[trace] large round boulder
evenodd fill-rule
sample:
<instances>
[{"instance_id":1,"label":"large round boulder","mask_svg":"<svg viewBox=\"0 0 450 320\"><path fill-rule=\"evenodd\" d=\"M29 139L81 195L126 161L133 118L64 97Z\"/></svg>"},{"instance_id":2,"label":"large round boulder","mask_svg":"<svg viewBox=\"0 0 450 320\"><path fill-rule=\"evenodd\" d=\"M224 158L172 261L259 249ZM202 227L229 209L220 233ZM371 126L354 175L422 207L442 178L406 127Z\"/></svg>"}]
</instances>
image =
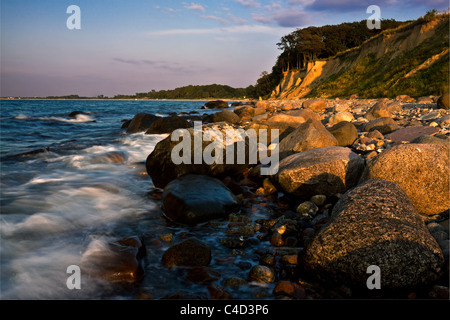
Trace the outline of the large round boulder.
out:
<instances>
[{"instance_id":1,"label":"large round boulder","mask_svg":"<svg viewBox=\"0 0 450 320\"><path fill-rule=\"evenodd\" d=\"M427 229L422 219L406 194L397 184L383 180L371 179L347 192L338 202L333 209L330 221L314 238L300 258L305 269L312 272L324 281L342 284L352 287L366 288L367 282L374 283L368 279L373 272L369 267L380 270L380 283L381 289L398 289L418 286L432 283L439 279L443 271L443 254L437 243Z\"/></svg>"},{"instance_id":2,"label":"large round boulder","mask_svg":"<svg viewBox=\"0 0 450 320\"><path fill-rule=\"evenodd\" d=\"M342 121L342 122L336 124L330 128L328 128L328 131L335 137L338 142L338 145L343 147L350 146L358 139L358 131L356 127L350 122L346 121Z\"/></svg>"},{"instance_id":3,"label":"large round boulder","mask_svg":"<svg viewBox=\"0 0 450 320\"><path fill-rule=\"evenodd\" d=\"M339 193L343 193L349 188L354 187L357 183L361 173L364 168L364 160L358 155L348 148L335 146L313 149L294 154L280 161L279 166L279 171L274 177L275 181L285 193L307 199L315 195L322 194L328 196L333 196Z\"/></svg>"},{"instance_id":4,"label":"large round boulder","mask_svg":"<svg viewBox=\"0 0 450 320\"><path fill-rule=\"evenodd\" d=\"M434 215L448 212L449 208L449 187L450 183L449 174L449 146L444 144L402 144L386 150L380 154L370 162L364 171L361 178L361 182L371 179L377 178L395 182L405 191L420 214L427 215Z\"/></svg>"},{"instance_id":5,"label":"large round boulder","mask_svg":"<svg viewBox=\"0 0 450 320\"><path fill-rule=\"evenodd\" d=\"M237 133L237 141L244 141L244 147L245 159L244 163L239 163L236 157L238 156L237 147L238 142L227 141L226 136L227 130L235 130L238 128L228 123L221 122L198 126L180 131L174 131L183 133L178 138L174 138L174 133L158 143L151 154L147 157L146 164L147 171L156 187L163 188L171 181L183 175L191 173L208 175L222 178L228 175L232 176L241 173L247 169L249 165L249 159L248 155L249 149L245 131L240 134L239 131L232 131ZM216 150L221 153L223 157L222 162L218 161L205 161L205 154L212 155ZM226 161L227 150L234 149L234 161ZM219 134L222 140L213 138L215 133ZM207 137L209 132L212 138L202 139L202 137Z\"/></svg>"}]
</instances>

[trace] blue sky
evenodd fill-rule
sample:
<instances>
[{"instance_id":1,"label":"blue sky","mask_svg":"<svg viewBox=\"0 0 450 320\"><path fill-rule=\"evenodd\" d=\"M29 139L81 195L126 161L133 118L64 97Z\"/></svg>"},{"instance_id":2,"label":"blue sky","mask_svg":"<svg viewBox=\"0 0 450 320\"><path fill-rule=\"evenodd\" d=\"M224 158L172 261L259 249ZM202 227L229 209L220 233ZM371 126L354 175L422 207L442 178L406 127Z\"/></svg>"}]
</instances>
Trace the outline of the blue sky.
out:
<instances>
[{"instance_id":1,"label":"blue sky","mask_svg":"<svg viewBox=\"0 0 450 320\"><path fill-rule=\"evenodd\" d=\"M197 85L217 83L238 87L244 87L255 83L262 71L270 71L280 53L276 45L280 38L298 28L363 20L371 16L365 11L369 5L378 5L381 10L381 18L403 20L417 19L431 9L446 10L449 4L447 0L344 0L340 1L324 0L227 0L212 1L196 0L192 1L98 0L1 0L1 96L39 96L77 94L87 96L126 94L173 88L191 84ZM65 12L69 5L78 5L81 11L81 30L69 30L65 24L70 15Z\"/></svg>"}]
</instances>

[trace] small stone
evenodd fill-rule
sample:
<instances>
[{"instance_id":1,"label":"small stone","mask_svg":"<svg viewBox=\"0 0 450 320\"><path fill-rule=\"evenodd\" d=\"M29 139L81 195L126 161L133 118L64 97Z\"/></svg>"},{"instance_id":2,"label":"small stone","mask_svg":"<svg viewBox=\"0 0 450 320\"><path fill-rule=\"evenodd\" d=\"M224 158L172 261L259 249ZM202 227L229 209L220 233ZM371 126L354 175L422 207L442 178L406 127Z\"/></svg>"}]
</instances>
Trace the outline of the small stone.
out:
<instances>
[{"instance_id":1,"label":"small stone","mask_svg":"<svg viewBox=\"0 0 450 320\"><path fill-rule=\"evenodd\" d=\"M186 280L196 283L200 283L201 284L213 282L219 280L221 276L220 273L208 267L202 266L200 267L195 267L190 269L186 277Z\"/></svg>"},{"instance_id":2,"label":"small stone","mask_svg":"<svg viewBox=\"0 0 450 320\"><path fill-rule=\"evenodd\" d=\"M232 294L227 291L222 287L216 284L212 284L207 287L209 293L212 300L229 300L233 299L233 298Z\"/></svg>"},{"instance_id":3,"label":"small stone","mask_svg":"<svg viewBox=\"0 0 450 320\"><path fill-rule=\"evenodd\" d=\"M270 266L274 266L276 263L276 259L274 255L272 254L265 254L260 258L259 263L262 265Z\"/></svg>"},{"instance_id":4,"label":"small stone","mask_svg":"<svg viewBox=\"0 0 450 320\"><path fill-rule=\"evenodd\" d=\"M263 187L264 193L265 195L269 195L274 193L278 190L276 188L268 178L265 178L263 181Z\"/></svg>"},{"instance_id":5,"label":"small stone","mask_svg":"<svg viewBox=\"0 0 450 320\"><path fill-rule=\"evenodd\" d=\"M326 200L327 199L325 195L315 195L311 197L310 201L314 203L316 206L320 207L324 205Z\"/></svg>"},{"instance_id":6,"label":"small stone","mask_svg":"<svg viewBox=\"0 0 450 320\"><path fill-rule=\"evenodd\" d=\"M304 288L298 284L290 281L280 281L275 287L273 290L273 294L276 295L282 295L289 296L296 299L304 299L306 296L306 292Z\"/></svg>"},{"instance_id":7,"label":"small stone","mask_svg":"<svg viewBox=\"0 0 450 320\"><path fill-rule=\"evenodd\" d=\"M163 265L167 267L182 266L205 266L209 264L211 260L211 249L207 245L195 238L190 238L174 245L164 252L162 257L162 261Z\"/></svg>"},{"instance_id":8,"label":"small stone","mask_svg":"<svg viewBox=\"0 0 450 320\"><path fill-rule=\"evenodd\" d=\"M270 243L274 246L279 247L284 245L284 241L280 233L274 233L270 239Z\"/></svg>"},{"instance_id":9,"label":"small stone","mask_svg":"<svg viewBox=\"0 0 450 320\"><path fill-rule=\"evenodd\" d=\"M317 205L313 202L309 201L305 201L298 206L296 210L298 214L299 213L305 217L312 217L316 215L318 211L318 209Z\"/></svg>"},{"instance_id":10,"label":"small stone","mask_svg":"<svg viewBox=\"0 0 450 320\"><path fill-rule=\"evenodd\" d=\"M173 240L173 234L171 233L167 233L159 235L160 239L166 242L172 242Z\"/></svg>"},{"instance_id":11,"label":"small stone","mask_svg":"<svg viewBox=\"0 0 450 320\"><path fill-rule=\"evenodd\" d=\"M260 265L256 265L251 268L251 269L249 273L249 277L248 278L250 282L255 281L255 282L264 283L273 283L275 280L275 273L273 269L267 266Z\"/></svg>"},{"instance_id":12,"label":"small stone","mask_svg":"<svg viewBox=\"0 0 450 320\"><path fill-rule=\"evenodd\" d=\"M298 255L285 255L280 258L280 262L283 263L288 264L297 265L298 261Z\"/></svg>"},{"instance_id":13,"label":"small stone","mask_svg":"<svg viewBox=\"0 0 450 320\"><path fill-rule=\"evenodd\" d=\"M449 300L449 287L437 285L434 285L428 294L428 297L434 299L442 299Z\"/></svg>"},{"instance_id":14,"label":"small stone","mask_svg":"<svg viewBox=\"0 0 450 320\"><path fill-rule=\"evenodd\" d=\"M438 125L438 123L437 123L433 121L434 122L432 122L428 125L431 127L437 127Z\"/></svg>"},{"instance_id":15,"label":"small stone","mask_svg":"<svg viewBox=\"0 0 450 320\"><path fill-rule=\"evenodd\" d=\"M237 277L231 277L227 279L226 279L224 283L224 286L228 287L237 288L239 287L247 284L247 281L244 279Z\"/></svg>"}]
</instances>

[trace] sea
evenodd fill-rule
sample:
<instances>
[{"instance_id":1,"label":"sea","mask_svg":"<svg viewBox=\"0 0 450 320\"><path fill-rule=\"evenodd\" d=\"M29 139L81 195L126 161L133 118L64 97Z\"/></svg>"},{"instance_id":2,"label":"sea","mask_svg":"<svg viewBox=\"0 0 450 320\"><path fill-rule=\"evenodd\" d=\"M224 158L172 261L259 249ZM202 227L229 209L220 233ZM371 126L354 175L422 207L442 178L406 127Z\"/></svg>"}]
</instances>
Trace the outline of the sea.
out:
<instances>
[{"instance_id":1,"label":"sea","mask_svg":"<svg viewBox=\"0 0 450 320\"><path fill-rule=\"evenodd\" d=\"M225 224L202 224L191 228L170 223L163 217L159 202L150 196L155 189L145 167L145 161L157 143L169 135L128 134L121 127L124 120L132 119L135 114L143 112L161 116L184 112L213 113L217 110L201 109L205 101L65 100L2 100L0 117L1 201L0 229L1 241L1 275L0 292L2 300L30 299L35 300L74 299L160 299L178 290L202 296L208 296L206 286L186 281L184 268L167 268L161 264L161 255L174 243L192 235L207 243L213 251L212 267L221 274L220 284L229 277L238 276L245 278L251 265L257 263L251 253L242 251L234 256L217 239L224 234ZM89 278L81 273L81 289L68 288L68 266L79 266L84 255L105 247L107 243L135 236L145 239L147 254L143 262L145 274L140 283L124 284ZM110 162L107 153L118 152L124 156L125 163ZM236 298L250 298L255 293L243 289L234 293ZM73 110L83 112L73 117L68 117ZM169 235L173 240L160 240Z\"/></svg>"}]
</instances>

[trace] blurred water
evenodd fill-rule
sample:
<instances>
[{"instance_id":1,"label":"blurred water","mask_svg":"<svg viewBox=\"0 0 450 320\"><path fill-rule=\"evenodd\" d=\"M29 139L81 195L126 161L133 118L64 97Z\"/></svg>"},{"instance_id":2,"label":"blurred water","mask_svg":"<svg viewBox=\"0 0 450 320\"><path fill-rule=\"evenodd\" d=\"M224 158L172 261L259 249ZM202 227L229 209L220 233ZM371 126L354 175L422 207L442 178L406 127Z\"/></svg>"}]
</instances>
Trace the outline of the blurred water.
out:
<instances>
[{"instance_id":1,"label":"blurred water","mask_svg":"<svg viewBox=\"0 0 450 320\"><path fill-rule=\"evenodd\" d=\"M66 286L68 265L79 265L83 256L94 246L130 236L145 236L149 238L169 232L191 234L210 242L212 248L219 246L213 236L216 229L201 226L193 229L169 226L162 218L159 206L147 195L153 185L145 170L144 162L157 143L168 135L125 134L121 127L123 119L131 119L136 113L145 112L166 116L172 112L188 112L211 113L215 110L199 110L204 102L186 101L1 101L0 133L1 137L1 217L0 223L1 245L1 299L87 299L110 298L132 299L142 290L157 298L180 286L184 289L192 289L192 284L182 284L173 272L160 264L161 253L170 245L166 243L155 249L149 248L146 260L146 275L138 290L124 291L102 281L83 283L83 290L68 290ZM67 116L73 111L83 111L73 119ZM33 154L17 155L37 151Z\"/></svg>"}]
</instances>

